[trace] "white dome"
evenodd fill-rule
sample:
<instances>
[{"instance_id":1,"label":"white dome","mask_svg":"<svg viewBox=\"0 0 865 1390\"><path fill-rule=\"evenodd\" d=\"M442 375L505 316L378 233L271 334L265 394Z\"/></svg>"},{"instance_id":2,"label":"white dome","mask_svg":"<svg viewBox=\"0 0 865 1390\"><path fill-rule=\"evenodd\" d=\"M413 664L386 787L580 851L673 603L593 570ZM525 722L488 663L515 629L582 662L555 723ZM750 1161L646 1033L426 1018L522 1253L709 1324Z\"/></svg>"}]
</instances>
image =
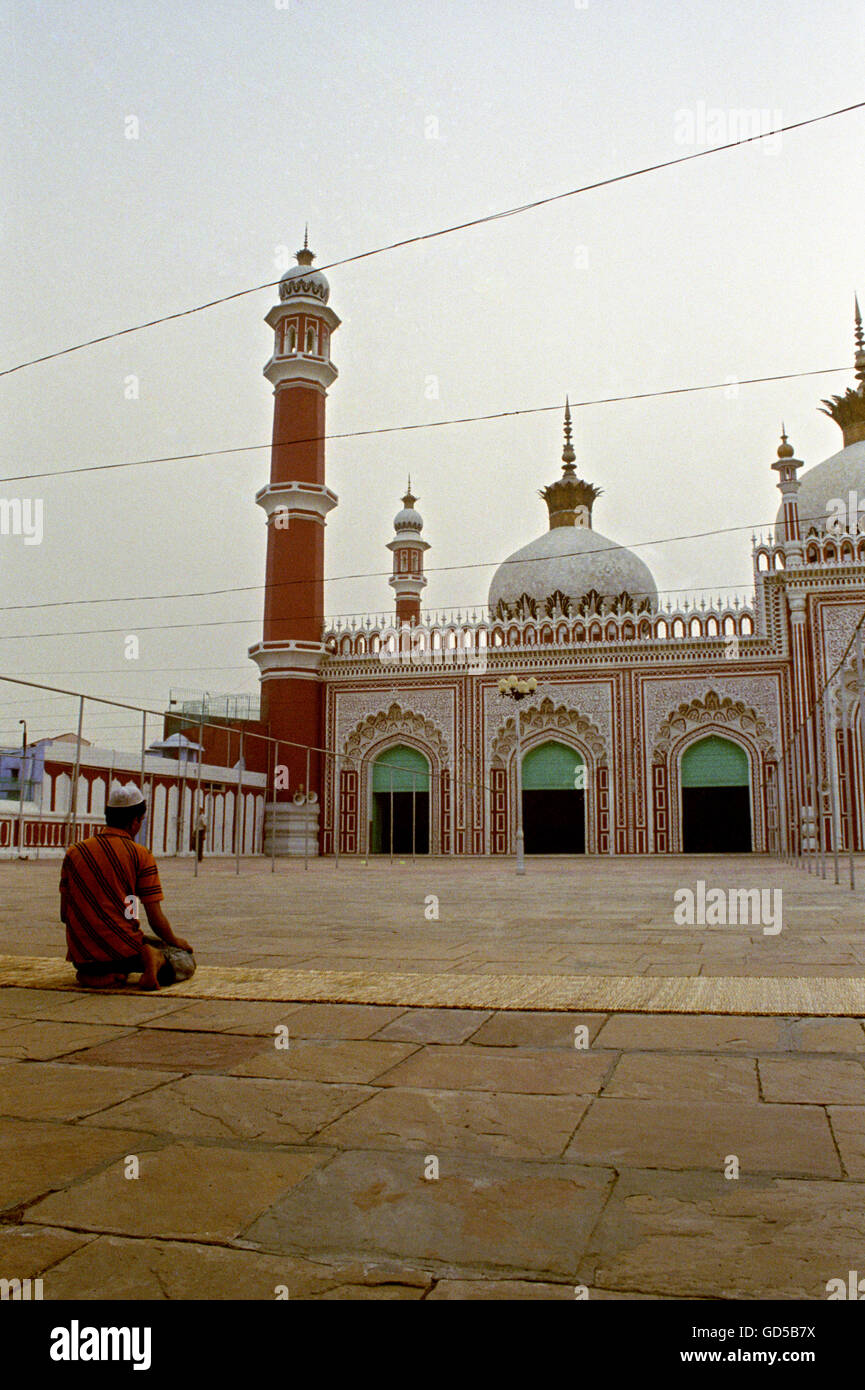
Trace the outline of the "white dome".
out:
<instances>
[{"instance_id":1,"label":"white dome","mask_svg":"<svg viewBox=\"0 0 865 1390\"><path fill-rule=\"evenodd\" d=\"M398 512L394 518L394 528L398 531L412 529L410 530L422 531L423 527L423 520L421 516L415 509L409 507L405 507Z\"/></svg>"},{"instance_id":2,"label":"white dome","mask_svg":"<svg viewBox=\"0 0 865 1390\"><path fill-rule=\"evenodd\" d=\"M311 268L316 254L309 249L307 235L305 235L303 247L296 253L298 264L288 270L281 278L279 285L280 300L284 301L295 296L313 297L326 304L329 298L330 288L327 278L321 271Z\"/></svg>"},{"instance_id":3,"label":"white dome","mask_svg":"<svg viewBox=\"0 0 865 1390\"><path fill-rule=\"evenodd\" d=\"M847 507L849 492L855 492L860 500L865 498L865 440L849 445L814 467L800 474L800 487L797 497L801 529L803 536L814 526L823 529L830 510L829 504L832 499L839 499ZM780 533L783 528L783 505L777 512L776 525Z\"/></svg>"},{"instance_id":4,"label":"white dome","mask_svg":"<svg viewBox=\"0 0 865 1390\"><path fill-rule=\"evenodd\" d=\"M500 601L513 604L525 593L541 604L559 589L575 603L593 589L609 601L625 591L638 603L647 597L654 608L657 603L657 588L650 570L634 553L586 526L561 526L553 528L511 555L496 571L489 590L489 606L494 609Z\"/></svg>"}]
</instances>

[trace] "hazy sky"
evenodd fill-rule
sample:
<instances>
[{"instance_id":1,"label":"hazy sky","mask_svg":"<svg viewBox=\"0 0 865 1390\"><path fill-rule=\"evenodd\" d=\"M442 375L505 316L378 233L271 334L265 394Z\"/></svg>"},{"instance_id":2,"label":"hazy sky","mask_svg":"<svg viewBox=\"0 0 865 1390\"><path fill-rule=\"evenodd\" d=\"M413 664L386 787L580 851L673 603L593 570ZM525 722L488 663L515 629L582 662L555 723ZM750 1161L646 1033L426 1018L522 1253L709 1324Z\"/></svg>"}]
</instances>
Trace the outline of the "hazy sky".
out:
<instances>
[{"instance_id":1,"label":"hazy sky","mask_svg":"<svg viewBox=\"0 0 865 1390\"><path fill-rule=\"evenodd\" d=\"M3 43L4 203L0 367L277 277L282 249L300 246L306 219L318 264L736 138L739 111L773 127L865 99L865 8L860 0L638 3L633 0L460 0L454 3L241 0L6 4ZM340 376L329 393L328 430L344 432L637 392L852 363L852 292L865 296L865 112L331 271L331 305L344 321L332 343ZM259 637L266 528L253 494L268 479L269 453L260 448L222 458L2 484L0 496L43 501L43 543L0 535L0 581L5 606L112 597L125 601L2 613L0 670L161 709L172 686L255 691L258 675L245 650ZM750 527L772 520L779 502L771 470L782 416L798 454L810 466L841 447L839 429L815 410L821 397L852 384L850 373L574 412L578 471L604 489L593 514L597 530L629 545L724 526L748 529L714 539L641 548L661 588L750 585ZM269 291L3 377L3 476L266 443L272 424L272 391L260 372L270 352ZM388 539L409 470L426 524L429 606L483 605L495 564L547 528L539 490L560 470L561 421L558 413L329 443L328 482L341 499L327 527L327 612L390 611ZM37 737L71 723L73 702L54 703L0 684L0 743L17 740L23 714ZM129 718L118 712L87 716L89 737L128 743ZM243 586L248 592L188 600L131 597ZM128 634L139 636L139 660L124 658Z\"/></svg>"}]
</instances>

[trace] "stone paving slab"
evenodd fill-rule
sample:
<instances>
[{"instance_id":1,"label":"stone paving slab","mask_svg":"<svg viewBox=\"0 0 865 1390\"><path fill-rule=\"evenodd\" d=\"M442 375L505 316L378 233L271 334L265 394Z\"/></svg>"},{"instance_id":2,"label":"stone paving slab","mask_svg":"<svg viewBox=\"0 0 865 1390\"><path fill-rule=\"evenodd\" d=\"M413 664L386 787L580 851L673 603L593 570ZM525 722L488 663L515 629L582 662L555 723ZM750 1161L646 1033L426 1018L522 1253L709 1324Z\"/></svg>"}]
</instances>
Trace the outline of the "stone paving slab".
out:
<instances>
[{"instance_id":1,"label":"stone paving slab","mask_svg":"<svg viewBox=\"0 0 865 1390\"><path fill-rule=\"evenodd\" d=\"M847 1176L856 1180L865 1179L865 1107L839 1106L829 1105L828 1110L831 1125Z\"/></svg>"},{"instance_id":2,"label":"stone paving slab","mask_svg":"<svg viewBox=\"0 0 865 1390\"><path fill-rule=\"evenodd\" d=\"M747 1101L757 1103L760 1099L756 1059L730 1055L719 1057L662 1053L635 1053L621 1056L604 1088L604 1096L659 1101L667 1099L697 1105L726 1101L736 1102Z\"/></svg>"},{"instance_id":3,"label":"stone paving slab","mask_svg":"<svg viewBox=\"0 0 865 1390\"><path fill-rule=\"evenodd\" d=\"M245 1232L245 1239L270 1252L299 1253L310 1259L326 1251L338 1251L358 1259L388 1257L426 1263L443 1272L459 1274L506 1270L519 1275L541 1271L571 1278L610 1188L613 1175L565 1164L501 1163L456 1156L442 1164L439 1181L425 1181L421 1154L345 1152L309 1177L303 1186L279 1200Z\"/></svg>"},{"instance_id":4,"label":"stone paving slab","mask_svg":"<svg viewBox=\"0 0 865 1390\"><path fill-rule=\"evenodd\" d=\"M130 1066L168 1071L223 1071L261 1051L264 1044L260 1038L226 1034L163 1031L153 1028L137 1034L130 1034L80 1051L70 1060L82 1065Z\"/></svg>"},{"instance_id":5,"label":"stone paving slab","mask_svg":"<svg viewBox=\"0 0 865 1390\"><path fill-rule=\"evenodd\" d=\"M83 1050L91 1049L97 1044L122 1038L129 1032L128 1028L82 1022L75 1024L57 1021L28 1020L0 1032L0 1054L15 1060L48 1060Z\"/></svg>"},{"instance_id":6,"label":"stone paving slab","mask_svg":"<svg viewBox=\"0 0 865 1390\"><path fill-rule=\"evenodd\" d=\"M503 1011L494 1014L470 1039L473 1044L487 1046L574 1049L577 1041L576 1029L585 1029L589 1040L593 1042L607 1017L604 1013L582 1014L569 1011L562 1013L546 1013L515 1011Z\"/></svg>"},{"instance_id":7,"label":"stone paving slab","mask_svg":"<svg viewBox=\"0 0 865 1390\"><path fill-rule=\"evenodd\" d=\"M170 991L144 992L132 988L119 992L95 991L91 989L80 989L72 993L59 995L54 992L54 1009L50 1017L60 1021L112 1024L137 1027L143 1024L157 1025L183 1013L192 1006L190 1001L173 997ZM0 991L1 1003L4 991Z\"/></svg>"},{"instance_id":8,"label":"stone paving slab","mask_svg":"<svg viewBox=\"0 0 865 1390\"><path fill-rule=\"evenodd\" d=\"M79 1066L72 1075L67 1064L48 1062L14 1062L4 1069L0 1094L0 1114L26 1119L71 1120L82 1118L177 1078L178 1073L163 1073L127 1068L89 1067Z\"/></svg>"},{"instance_id":9,"label":"stone paving slab","mask_svg":"<svg viewBox=\"0 0 865 1390\"><path fill-rule=\"evenodd\" d=\"M835 1018L815 1019L794 1019L790 1025L792 1039L795 1047L804 1052L825 1051L836 1053L865 1052L865 1030L861 1019Z\"/></svg>"},{"instance_id":10,"label":"stone paving slab","mask_svg":"<svg viewBox=\"0 0 865 1390\"><path fill-rule=\"evenodd\" d=\"M432 1284L431 1274L405 1264L358 1262L335 1265L208 1244L99 1236L79 1245L79 1249L53 1266L44 1278L44 1298L102 1300L108 1287L114 1299L265 1300L286 1296L290 1299L421 1299Z\"/></svg>"},{"instance_id":11,"label":"stone paving slab","mask_svg":"<svg viewBox=\"0 0 865 1390\"><path fill-rule=\"evenodd\" d=\"M767 1018L716 1017L711 1015L702 1017L651 1015L621 1013L609 1017L594 1040L595 1048L659 1051L667 1050L695 1052L756 1051L781 1052L789 1050L790 1044L786 1020Z\"/></svg>"},{"instance_id":12,"label":"stone paving slab","mask_svg":"<svg viewBox=\"0 0 865 1390\"><path fill-rule=\"evenodd\" d=\"M426 1043L461 1044L471 1037L492 1015L487 1011L426 1008L406 1012L380 1030L376 1037L388 1040Z\"/></svg>"},{"instance_id":13,"label":"stone paving slab","mask_svg":"<svg viewBox=\"0 0 865 1390\"><path fill-rule=\"evenodd\" d=\"M106 1233L210 1241L230 1240L296 1183L300 1183L325 1157L320 1152L256 1151L246 1149L178 1144L140 1155L140 1176L136 1181L124 1178L124 1164L116 1163L70 1188L43 1199L27 1210L28 1222ZM99 1136L106 1145L115 1132L102 1130ZM125 1153L137 1151L127 1143Z\"/></svg>"},{"instance_id":14,"label":"stone paving slab","mask_svg":"<svg viewBox=\"0 0 865 1390\"><path fill-rule=\"evenodd\" d=\"M672 1100L638 1100L601 1097L593 1102L564 1156L578 1163L595 1163L626 1167L711 1170L721 1182L726 1155L737 1156L742 1174L769 1173L797 1176L839 1178L842 1174L824 1109L811 1105L786 1106L739 1102L694 1105Z\"/></svg>"},{"instance_id":15,"label":"stone paving slab","mask_svg":"<svg viewBox=\"0 0 865 1390\"><path fill-rule=\"evenodd\" d=\"M748 1178L725 1182L709 1175L630 1171L621 1175L580 1263L579 1278L584 1283L664 1297L747 1299L825 1299L827 1281L862 1267L862 1251L865 1246L865 1185Z\"/></svg>"},{"instance_id":16,"label":"stone paving slab","mask_svg":"<svg viewBox=\"0 0 865 1390\"><path fill-rule=\"evenodd\" d=\"M589 1103L582 1098L480 1092L464 1094L458 1091L390 1089L377 1091L364 1104L319 1132L318 1141L337 1148L406 1149L431 1154L481 1154L547 1160L559 1157Z\"/></svg>"},{"instance_id":17,"label":"stone paving slab","mask_svg":"<svg viewBox=\"0 0 865 1390\"><path fill-rule=\"evenodd\" d=\"M175 999L171 1013L151 1021L150 1026L157 1029L180 1030L274 1037L277 1025L289 1022L302 1006L287 1003L205 1000L194 1001Z\"/></svg>"},{"instance_id":18,"label":"stone paving slab","mask_svg":"<svg viewBox=\"0 0 865 1390\"><path fill-rule=\"evenodd\" d=\"M61 1126L49 1122L6 1119L0 1127L0 1211L33 1201L45 1194L61 1188L130 1152L137 1152L153 1143L149 1136L140 1132L96 1129L81 1125Z\"/></svg>"},{"instance_id":19,"label":"stone paving slab","mask_svg":"<svg viewBox=\"0 0 865 1390\"><path fill-rule=\"evenodd\" d=\"M231 1075L282 1078L288 1080L313 1079L323 1082L342 1082L365 1083L379 1079L396 1065L417 1050L418 1044L382 1041L317 1039L300 1038L289 1041L289 1047L282 1049L273 1046L231 1068Z\"/></svg>"},{"instance_id":20,"label":"stone paving slab","mask_svg":"<svg viewBox=\"0 0 865 1390\"><path fill-rule=\"evenodd\" d=\"M293 1036L304 1038L331 1038L364 1040L375 1036L386 1026L401 1018L405 1011L396 1007L380 1007L370 1004L346 1004L336 1006L330 1003L303 1003L294 1009L290 1021L290 1030Z\"/></svg>"},{"instance_id":21,"label":"stone paving slab","mask_svg":"<svg viewBox=\"0 0 865 1390\"><path fill-rule=\"evenodd\" d=\"M599 1091L614 1064L609 1055L593 1054L581 1049L534 1051L522 1048L516 1053L500 1048L428 1045L378 1078L378 1085L448 1090L520 1093L530 1095L587 1095Z\"/></svg>"},{"instance_id":22,"label":"stone paving slab","mask_svg":"<svg viewBox=\"0 0 865 1390\"><path fill-rule=\"evenodd\" d=\"M822 1057L798 1058L760 1059L759 1069L763 1093L766 1101L799 1104L811 1103L860 1106L865 1105L865 1066L861 1061Z\"/></svg>"},{"instance_id":23,"label":"stone paving slab","mask_svg":"<svg viewBox=\"0 0 865 1390\"><path fill-rule=\"evenodd\" d=\"M67 1018L71 1006L95 996L76 987L68 966L58 961L54 962L52 972L59 983L50 988L38 988L25 985L19 986L7 984L0 957L0 997L0 1017L19 1021L32 1018L40 1019ZM87 1022L104 1022L104 1018L94 1018L88 1011Z\"/></svg>"},{"instance_id":24,"label":"stone paving slab","mask_svg":"<svg viewBox=\"0 0 865 1390\"><path fill-rule=\"evenodd\" d=\"M619 1300L644 1301L652 1296L635 1293L624 1293L572 1284L510 1279L446 1279L437 1280L427 1297L428 1301L485 1301L494 1300L517 1301L573 1301L586 1298L592 1302Z\"/></svg>"},{"instance_id":25,"label":"stone paving slab","mask_svg":"<svg viewBox=\"0 0 865 1390\"><path fill-rule=\"evenodd\" d=\"M155 1134L208 1138L253 1140L273 1145L302 1144L331 1122L377 1093L367 1086L327 1085L312 1081L289 1081L196 1074L185 1077L149 1094L140 1095L93 1116L93 1125L141 1128Z\"/></svg>"},{"instance_id":26,"label":"stone paving slab","mask_svg":"<svg viewBox=\"0 0 865 1390\"><path fill-rule=\"evenodd\" d=\"M428 1296L429 1301L502 1300L512 1301L557 1300L575 1300L575 1285L540 1281L491 1279L481 1280L457 1279L442 1279L437 1282Z\"/></svg>"},{"instance_id":27,"label":"stone paving slab","mask_svg":"<svg viewBox=\"0 0 865 1390\"><path fill-rule=\"evenodd\" d=\"M28 1225L5 1225L0 1228L0 1277L25 1279L39 1277L69 1255L94 1239L94 1235Z\"/></svg>"}]
</instances>

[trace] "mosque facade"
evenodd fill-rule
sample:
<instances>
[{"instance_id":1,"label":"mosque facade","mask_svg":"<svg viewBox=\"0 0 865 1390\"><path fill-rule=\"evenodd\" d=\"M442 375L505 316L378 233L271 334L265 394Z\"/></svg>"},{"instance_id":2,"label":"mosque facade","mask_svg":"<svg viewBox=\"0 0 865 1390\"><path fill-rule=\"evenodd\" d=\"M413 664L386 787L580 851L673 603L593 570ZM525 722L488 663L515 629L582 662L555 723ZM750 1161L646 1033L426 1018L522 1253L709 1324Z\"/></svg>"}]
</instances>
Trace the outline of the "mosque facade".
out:
<instances>
[{"instance_id":1,"label":"mosque facade","mask_svg":"<svg viewBox=\"0 0 865 1390\"><path fill-rule=\"evenodd\" d=\"M298 853L297 825L313 816L316 850L322 854L513 855L521 827L527 853L608 855L749 852L865 847L861 625L865 609L865 344L856 304L854 386L823 405L842 430L843 448L805 472L785 434L772 464L782 498L774 530L752 539L753 601L660 603L654 577L641 558L595 529L599 488L578 473L566 406L561 472L540 490L548 512L547 529L501 562L481 610L436 618L423 608L427 540L410 481L391 538L393 610L384 617L328 623L323 604L326 524L338 524L337 498L327 485L324 437L327 392L337 376L330 345L340 322L330 305L330 288L306 242L267 317L275 342L265 372L275 391L271 481L256 495L268 525L263 637L250 651L261 678L261 729L278 740L283 779L268 808L263 849Z\"/></svg>"}]
</instances>

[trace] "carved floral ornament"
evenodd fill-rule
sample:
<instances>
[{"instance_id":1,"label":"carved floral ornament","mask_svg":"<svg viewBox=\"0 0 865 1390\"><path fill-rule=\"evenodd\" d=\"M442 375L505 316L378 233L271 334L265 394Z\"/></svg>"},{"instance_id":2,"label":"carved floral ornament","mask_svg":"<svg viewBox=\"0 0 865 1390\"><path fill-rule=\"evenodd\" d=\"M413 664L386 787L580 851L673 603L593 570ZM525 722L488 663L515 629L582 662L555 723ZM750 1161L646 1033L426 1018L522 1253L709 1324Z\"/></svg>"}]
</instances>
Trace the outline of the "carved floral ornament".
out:
<instances>
[{"instance_id":1,"label":"carved floral ornament","mask_svg":"<svg viewBox=\"0 0 865 1390\"><path fill-rule=\"evenodd\" d=\"M410 738L435 754L441 766L447 766L449 759L448 746L439 729L423 715L409 710L404 710L396 701L387 709L365 717L346 738L344 746L344 768L360 761L371 744L393 736Z\"/></svg>"},{"instance_id":2,"label":"carved floral ornament","mask_svg":"<svg viewBox=\"0 0 865 1390\"><path fill-rule=\"evenodd\" d=\"M836 720L841 721L843 717L843 711L846 710L847 718L852 720L855 716L857 706L859 698L859 689L855 665L851 663L837 676L830 686L832 715ZM842 707L842 690L843 692L843 710Z\"/></svg>"},{"instance_id":3,"label":"carved floral ornament","mask_svg":"<svg viewBox=\"0 0 865 1390\"><path fill-rule=\"evenodd\" d=\"M774 760L776 756L767 722L751 707L729 697L721 697L710 689L704 698L696 697L689 702L683 702L659 727L653 754L653 762L657 764L665 761L669 754L672 741L701 726L716 728L725 725L732 727L749 736L759 746L766 759Z\"/></svg>"},{"instance_id":4,"label":"carved floral ornament","mask_svg":"<svg viewBox=\"0 0 865 1390\"><path fill-rule=\"evenodd\" d=\"M533 733L560 730L568 733L580 740L590 749L597 763L602 766L607 760L606 745L598 727L590 720L563 704L556 706L551 698L546 697L536 706L521 709L520 716L522 742ZM515 717L509 717L503 724L492 745L491 767L505 767L515 747L516 739Z\"/></svg>"}]
</instances>

